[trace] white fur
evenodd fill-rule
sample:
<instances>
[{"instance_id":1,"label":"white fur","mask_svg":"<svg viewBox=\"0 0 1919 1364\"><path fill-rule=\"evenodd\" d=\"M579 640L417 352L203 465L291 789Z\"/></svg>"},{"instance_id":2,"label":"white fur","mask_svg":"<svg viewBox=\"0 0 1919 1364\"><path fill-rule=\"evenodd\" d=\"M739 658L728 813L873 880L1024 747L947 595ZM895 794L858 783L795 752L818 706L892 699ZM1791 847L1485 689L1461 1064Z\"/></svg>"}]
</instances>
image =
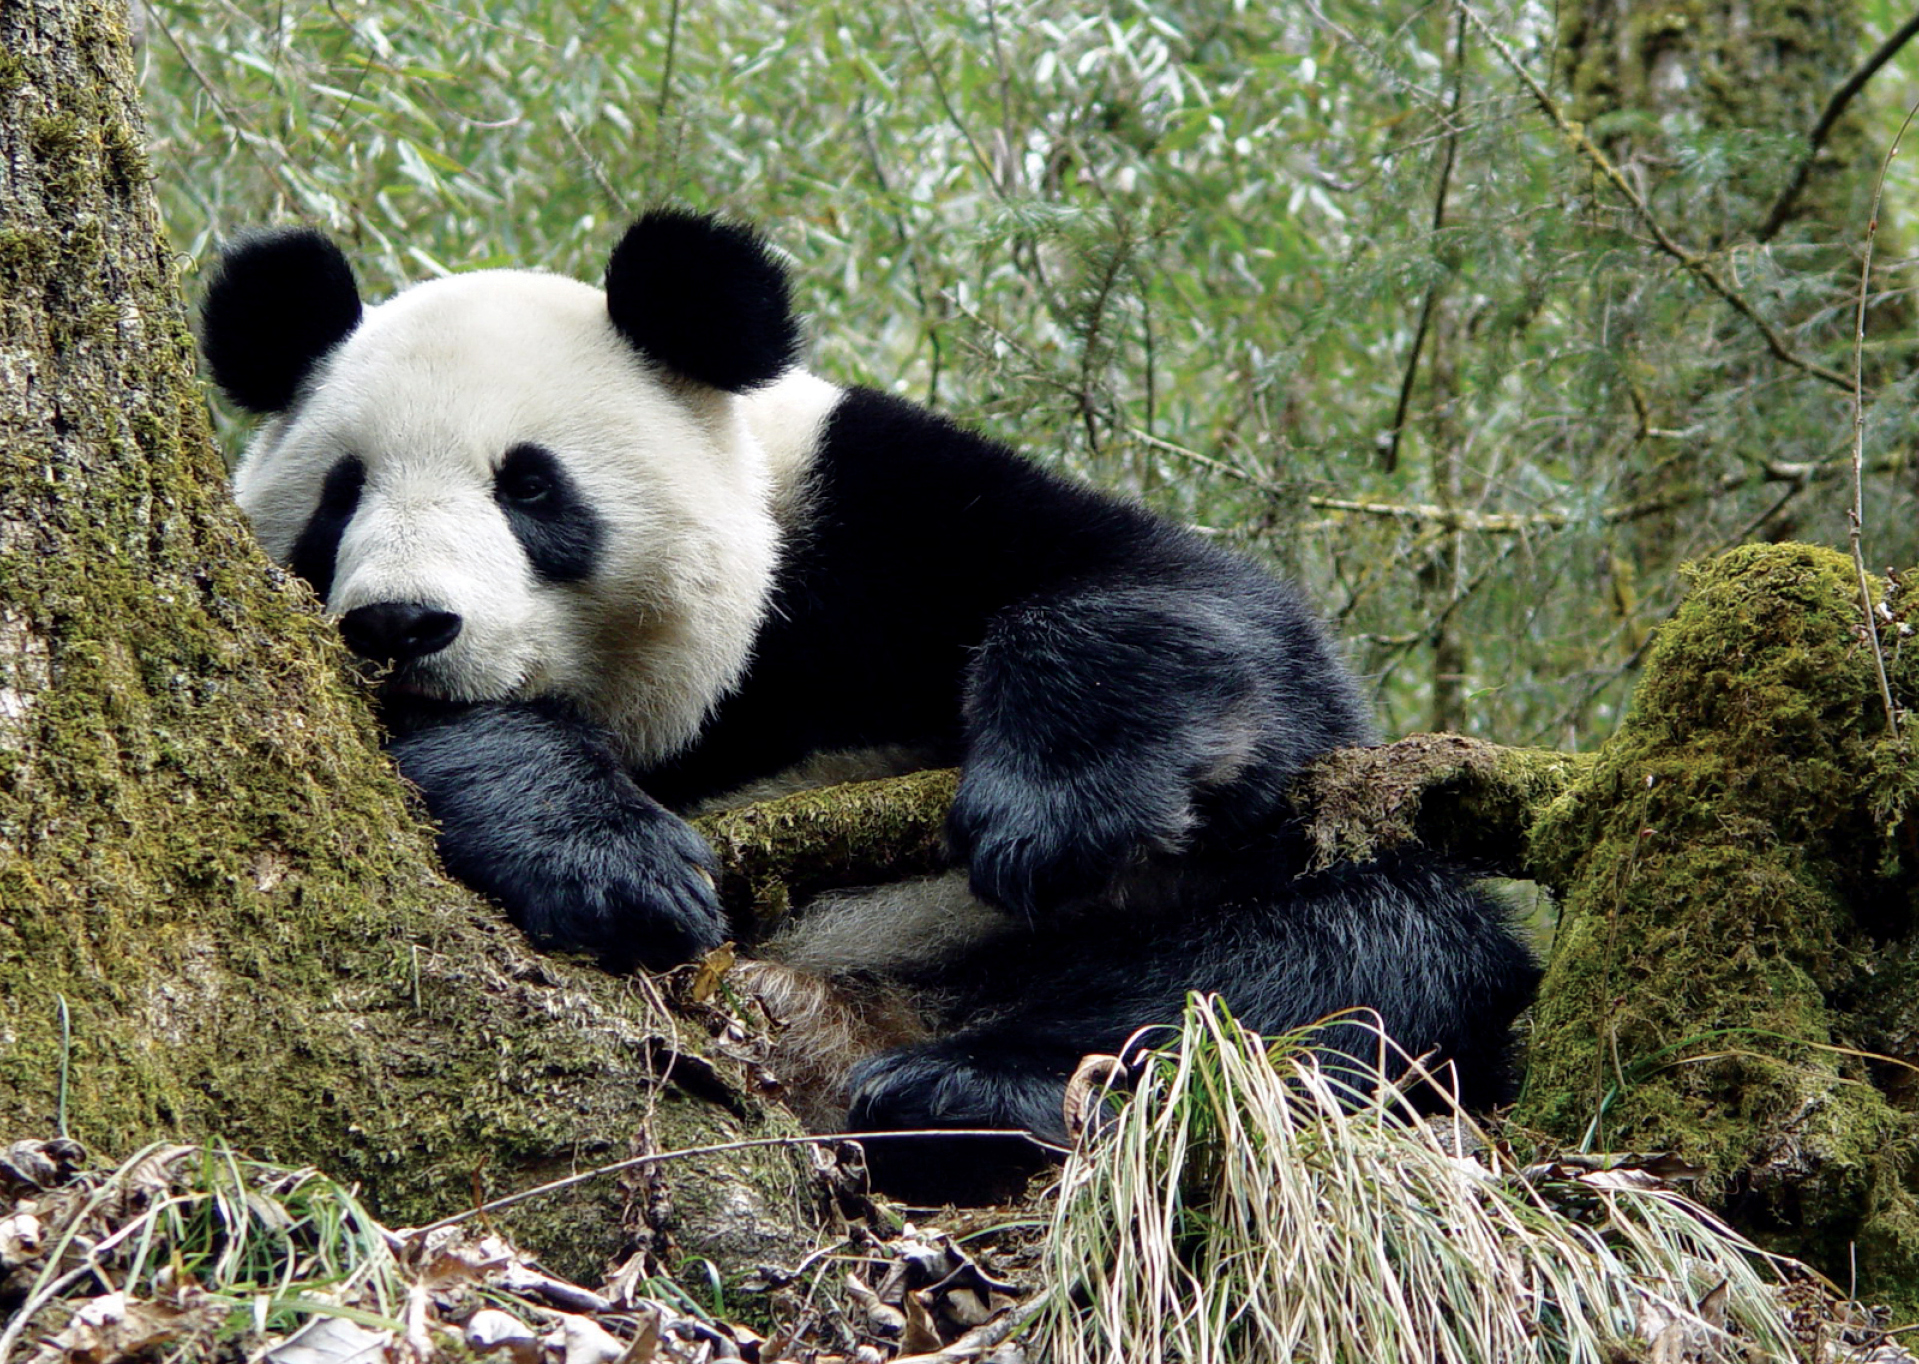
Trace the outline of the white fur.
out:
<instances>
[{"instance_id":1,"label":"white fur","mask_svg":"<svg viewBox=\"0 0 1919 1364\"><path fill-rule=\"evenodd\" d=\"M748 427L767 455L774 486L774 509L788 525L801 514L806 474L823 435L828 418L844 393L840 388L801 369L793 369L771 384L742 396L741 408Z\"/></svg>"},{"instance_id":2,"label":"white fur","mask_svg":"<svg viewBox=\"0 0 1919 1364\"><path fill-rule=\"evenodd\" d=\"M771 589L778 553L776 506L793 499L838 389L799 371L744 399L679 379L643 360L609 323L601 291L558 276L489 270L423 283L368 311L360 327L319 365L303 399L256 434L235 476L235 493L270 553L285 560L317 505L325 473L347 454L360 458L368 474L361 502L341 541L328 608L333 614L387 599L417 602L459 613L465 625L450 647L416 665L411 677L450 699L483 700L546 693L569 695L622 737L630 761L655 762L691 742L710 709L741 677ZM598 568L587 582L555 585L537 580L492 495L493 473L509 448L535 442L557 456L603 521L605 536Z\"/></svg>"},{"instance_id":3,"label":"white fur","mask_svg":"<svg viewBox=\"0 0 1919 1364\"><path fill-rule=\"evenodd\" d=\"M822 974L844 969L858 969L896 978L935 975L941 965L1014 929L1015 925L1008 915L971 895L964 869L954 869L884 886L829 892L814 899L795 920L762 945L761 956L805 972Z\"/></svg>"}]
</instances>

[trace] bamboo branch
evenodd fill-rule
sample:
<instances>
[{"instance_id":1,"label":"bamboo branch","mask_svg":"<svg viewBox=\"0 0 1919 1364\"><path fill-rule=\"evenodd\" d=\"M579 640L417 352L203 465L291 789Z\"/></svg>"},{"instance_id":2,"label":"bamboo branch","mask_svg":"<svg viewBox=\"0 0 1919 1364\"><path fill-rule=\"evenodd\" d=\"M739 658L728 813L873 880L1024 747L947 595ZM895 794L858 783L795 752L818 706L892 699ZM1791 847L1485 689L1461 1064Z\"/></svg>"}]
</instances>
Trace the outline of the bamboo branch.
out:
<instances>
[{"instance_id":1,"label":"bamboo branch","mask_svg":"<svg viewBox=\"0 0 1919 1364\"><path fill-rule=\"evenodd\" d=\"M1462 7L1469 20L1527 88L1535 102L1560 131L1629 204L1658 247L1754 327L1778 361L1836 387L1851 390L1849 376L1797 354L1780 332L1719 274L1709 259L1678 242L1654 213L1648 203L1579 125L1566 116L1558 103L1520 61L1516 54L1468 7Z\"/></svg>"},{"instance_id":2,"label":"bamboo branch","mask_svg":"<svg viewBox=\"0 0 1919 1364\"><path fill-rule=\"evenodd\" d=\"M1919 36L1919 13L1915 13L1901 28L1887 39L1848 80L1835 91L1807 139L1807 149L1792 178L1775 203L1765 223L1756 234L1759 241L1769 242L1784 226L1807 182L1827 138L1854 97L1860 93L1871 78L1915 36Z\"/></svg>"},{"instance_id":3,"label":"bamboo branch","mask_svg":"<svg viewBox=\"0 0 1919 1364\"><path fill-rule=\"evenodd\" d=\"M1429 503L1398 503L1308 494L1303 501L1316 510L1333 511L1418 522L1439 528L1495 535L1557 530L1588 520L1601 525L1617 525L1713 499L1756 484L1779 483L1810 486L1850 473L1850 462L1764 460L1693 490L1649 497L1602 509L1588 519L1567 511L1515 512L1488 512ZM1238 466L1131 427L1128 433L1135 439L1276 496L1293 496L1296 490L1264 478ZM1863 472L1876 474L1901 471L1912 466L1912 454L1901 450L1864 465Z\"/></svg>"}]
</instances>

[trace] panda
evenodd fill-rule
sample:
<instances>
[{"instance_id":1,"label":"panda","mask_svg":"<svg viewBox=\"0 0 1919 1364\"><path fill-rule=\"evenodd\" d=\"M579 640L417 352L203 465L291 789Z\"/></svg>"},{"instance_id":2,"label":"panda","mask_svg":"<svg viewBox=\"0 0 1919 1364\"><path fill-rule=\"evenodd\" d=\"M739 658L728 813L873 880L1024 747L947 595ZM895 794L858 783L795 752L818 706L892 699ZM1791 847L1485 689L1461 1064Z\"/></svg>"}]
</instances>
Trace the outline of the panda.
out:
<instances>
[{"instance_id":1,"label":"panda","mask_svg":"<svg viewBox=\"0 0 1919 1364\"><path fill-rule=\"evenodd\" d=\"M683 815L775 775L851 754L881 755L892 770L956 764L962 772L946 832L965 888L861 898L810 915L762 953L795 979L884 984L912 1017L844 1073L830 1107L848 1132L1003 1129L1063 1140L1062 1094L1083 1055L1118 1052L1137 1029L1174 1022L1189 991L1217 991L1246 1025L1275 1034L1344 1010L1371 1009L1408 1052L1445 1057L1469 1106L1507 1096L1511 1026L1536 984L1537 967L1494 900L1424 851L1315 870L1285 791L1313 755L1374 740L1359 688L1322 624L1293 588L1241 558L1129 502L1060 477L935 413L881 391L835 385L803 369L785 270L755 230L702 214L660 209L633 222L609 257L603 289L546 273L490 269L422 282L366 308L341 250L307 228L244 236L225 249L204 296L202 346L213 378L237 405L263 418L237 466L233 491L268 552L313 586L354 652L389 668L381 688L393 759L425 798L448 870L500 903L540 946L593 952L612 969L663 968L694 959L733 933L715 893L713 855ZM954 1140L869 1143L869 1161L901 1183L948 1191L1020 1162L1015 1150ZM1320 1045L1373 1055L1378 1043L1355 1026Z\"/></svg>"}]
</instances>

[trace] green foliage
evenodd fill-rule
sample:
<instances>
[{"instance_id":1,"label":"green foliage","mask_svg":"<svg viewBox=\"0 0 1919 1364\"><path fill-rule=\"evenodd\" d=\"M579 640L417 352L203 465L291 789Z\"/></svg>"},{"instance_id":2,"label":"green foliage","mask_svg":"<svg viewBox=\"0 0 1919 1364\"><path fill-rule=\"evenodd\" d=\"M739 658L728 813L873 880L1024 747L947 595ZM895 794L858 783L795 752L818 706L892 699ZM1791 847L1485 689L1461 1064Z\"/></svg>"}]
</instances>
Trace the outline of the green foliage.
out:
<instances>
[{"instance_id":1,"label":"green foliage","mask_svg":"<svg viewBox=\"0 0 1919 1364\"><path fill-rule=\"evenodd\" d=\"M1521 742L1582 745L1610 730L1649 630L1672 607L1672 565L1754 537L1843 541L1847 395L1772 359L1758 333L1655 248L1612 190L1541 116L1494 51L1443 6L1334 0L1308 7L1180 0L935 0L910 6L502 0L480 7L381 0L153 0L147 42L155 172L176 243L201 258L217 234L269 219L312 219L343 236L374 293L427 273L513 262L594 277L623 217L655 201L681 201L758 220L793 258L819 370L924 398L1279 562L1335 614L1395 729L1442 723ZM1823 210L1761 246L1754 222L1803 147L1802 98L1780 101L1777 127L1732 126L1633 105L1595 113L1594 132L1655 195L1675 237L1712 257L1762 317L1811 358L1845 367L1850 248L1864 236L1853 187L1876 154L1856 136L1820 181ZM1868 543L1879 562L1919 559L1909 464L1914 384L1905 327L1874 334ZM1537 6L1494 0L1482 12L1542 78L1560 59ZM1821 49L1785 73L1817 93L1862 54ZM1875 0L1818 40L1866 44L1896 8ZM1881 229L1881 258L1896 257L1897 207L1912 196L1903 170ZM1721 84L1738 76L1738 51L1714 55Z\"/></svg>"}]
</instances>

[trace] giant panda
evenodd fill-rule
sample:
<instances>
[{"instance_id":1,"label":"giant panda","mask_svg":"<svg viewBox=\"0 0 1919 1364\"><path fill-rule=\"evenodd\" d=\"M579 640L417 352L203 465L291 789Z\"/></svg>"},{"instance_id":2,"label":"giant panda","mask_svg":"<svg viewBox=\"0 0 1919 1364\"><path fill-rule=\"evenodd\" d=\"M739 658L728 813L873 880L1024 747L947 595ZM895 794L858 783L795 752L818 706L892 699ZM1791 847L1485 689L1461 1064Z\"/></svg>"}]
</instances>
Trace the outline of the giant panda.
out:
<instances>
[{"instance_id":1,"label":"giant panda","mask_svg":"<svg viewBox=\"0 0 1919 1364\"><path fill-rule=\"evenodd\" d=\"M733 933L715 895L713 855L682 814L773 775L843 754L881 754L892 767L960 766L947 835L967 889L831 906L766 950L806 978L888 983L912 1002L912 1026L851 1067L834 1110L849 1132L1010 1128L1060 1140L1065 1083L1083 1054L1117 1052L1136 1029L1175 1021L1188 991L1217 991L1245 1024L1275 1034L1343 1010L1374 1009L1403 1048L1448 1059L1468 1105L1505 1095L1511 1025L1537 979L1534 963L1495 902L1425 852L1314 870L1284 793L1313 755L1374 739L1360 692L1324 627L1294 589L1247 561L1131 503L1058 476L929 410L871 388L841 387L804 370L785 270L754 230L707 216L667 209L639 217L611 252L603 289L546 273L490 269L423 282L365 308L343 253L319 233L299 228L243 237L223 252L205 295L202 338L211 375L235 403L263 418L237 466L233 491L267 550L313 586L354 651L381 664L392 757L425 797L448 869L499 902L539 945L594 952L612 969L664 968L696 957ZM953 1189L1009 1155L874 1141L903 1181ZM1357 1028L1328 1050L1376 1048Z\"/></svg>"}]
</instances>

